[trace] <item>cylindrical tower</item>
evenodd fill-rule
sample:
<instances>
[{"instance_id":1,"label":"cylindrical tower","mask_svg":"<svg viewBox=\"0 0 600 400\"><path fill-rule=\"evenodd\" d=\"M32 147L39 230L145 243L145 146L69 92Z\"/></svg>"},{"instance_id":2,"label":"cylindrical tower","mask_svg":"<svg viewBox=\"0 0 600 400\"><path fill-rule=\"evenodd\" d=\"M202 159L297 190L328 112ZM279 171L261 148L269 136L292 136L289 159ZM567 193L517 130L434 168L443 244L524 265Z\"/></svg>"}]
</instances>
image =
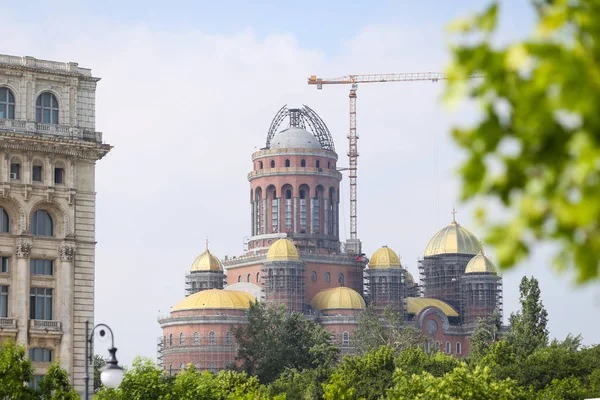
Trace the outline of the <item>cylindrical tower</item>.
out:
<instances>
[{"instance_id":1,"label":"cylindrical tower","mask_svg":"<svg viewBox=\"0 0 600 400\"><path fill-rule=\"evenodd\" d=\"M462 317L464 323L470 323L477 322L479 318L485 319L490 316L497 310L502 317L502 280L491 260L480 251L468 264L461 279L461 298Z\"/></svg>"},{"instance_id":2,"label":"cylindrical tower","mask_svg":"<svg viewBox=\"0 0 600 400\"><path fill-rule=\"evenodd\" d=\"M306 310L305 303L305 284L304 280L305 272L305 268L304 264L300 259L298 251L292 242L287 239L279 239L272 245L267 253L266 260L263 264L261 270L263 289L265 293L265 302L268 304L283 304L288 312L297 312L302 313Z\"/></svg>"},{"instance_id":3,"label":"cylindrical tower","mask_svg":"<svg viewBox=\"0 0 600 400\"><path fill-rule=\"evenodd\" d=\"M425 297L441 299L449 303L458 309L460 301L460 279L463 274L468 263L481 249L481 245L477 237L459 224L453 218L452 222L433 236L430 240L425 250L424 257L420 262L419 268L421 276L421 286Z\"/></svg>"},{"instance_id":4,"label":"cylindrical tower","mask_svg":"<svg viewBox=\"0 0 600 400\"><path fill-rule=\"evenodd\" d=\"M291 238L299 249L313 252L332 253L339 253L339 184L342 174L336 170L338 156L335 152L332 138L325 124L316 113L306 106L298 109L288 109L284 106L277 114L270 127L265 147L252 155L253 171L248 174L251 188L250 198L251 206L251 237L248 243L248 251L257 253L266 252L272 240L285 236ZM282 123L287 118L290 124L284 129L280 130Z\"/></svg>"},{"instance_id":5,"label":"cylindrical tower","mask_svg":"<svg viewBox=\"0 0 600 400\"><path fill-rule=\"evenodd\" d=\"M370 260L368 271L368 277L370 297L370 301L375 307L379 315L382 315L384 310L389 306L403 319L405 312L406 287L408 272L402 268L398 255L391 249L385 245L373 254Z\"/></svg>"},{"instance_id":6,"label":"cylindrical tower","mask_svg":"<svg viewBox=\"0 0 600 400\"><path fill-rule=\"evenodd\" d=\"M210 289L223 289L226 277L223 271L222 265L218 258L209 251L207 242L205 251L195 259L190 269L190 272L186 276L185 287L186 285L186 295L188 296L197 292Z\"/></svg>"}]
</instances>

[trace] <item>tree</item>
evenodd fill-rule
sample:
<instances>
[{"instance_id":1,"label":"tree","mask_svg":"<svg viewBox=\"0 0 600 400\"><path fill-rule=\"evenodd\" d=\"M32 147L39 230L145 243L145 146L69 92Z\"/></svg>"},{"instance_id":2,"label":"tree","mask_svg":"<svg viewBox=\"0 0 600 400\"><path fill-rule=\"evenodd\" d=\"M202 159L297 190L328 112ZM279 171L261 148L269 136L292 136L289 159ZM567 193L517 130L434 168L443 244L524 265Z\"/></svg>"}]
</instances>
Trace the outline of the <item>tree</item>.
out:
<instances>
[{"instance_id":1,"label":"tree","mask_svg":"<svg viewBox=\"0 0 600 400\"><path fill-rule=\"evenodd\" d=\"M79 394L72 388L69 376L66 370L63 369L58 362L53 362L40 382L39 395L39 400L79 400L80 398Z\"/></svg>"},{"instance_id":2,"label":"tree","mask_svg":"<svg viewBox=\"0 0 600 400\"><path fill-rule=\"evenodd\" d=\"M397 371L394 377L394 385L387 392L387 399L393 400L424 399L430 400L461 399L466 398L482 400L512 400L523 399L525 394L513 380L496 380L491 373L489 368L477 367L471 371L465 363L461 363L458 367L442 377L436 377L426 372L419 374L408 375L401 370Z\"/></svg>"},{"instance_id":3,"label":"tree","mask_svg":"<svg viewBox=\"0 0 600 400\"><path fill-rule=\"evenodd\" d=\"M6 340L0 344L0 399L36 399L35 392L24 384L32 380L33 376L33 369L30 361L25 358L25 347L16 345L13 340Z\"/></svg>"},{"instance_id":4,"label":"tree","mask_svg":"<svg viewBox=\"0 0 600 400\"><path fill-rule=\"evenodd\" d=\"M420 329L410 324L403 324L397 312L390 306L386 307L383 314L383 318L379 317L375 308L370 305L359 315L356 329L353 331L353 343L358 354L365 354L382 346L388 346L392 348L397 352L413 347L423 346L426 342L427 338Z\"/></svg>"},{"instance_id":5,"label":"tree","mask_svg":"<svg viewBox=\"0 0 600 400\"><path fill-rule=\"evenodd\" d=\"M458 367L461 363L458 359L442 352L437 352L427 353L420 347L418 348L410 348L399 353L395 360L396 367L402 369L407 375L418 374L425 372L429 373L435 377L441 377Z\"/></svg>"},{"instance_id":6,"label":"tree","mask_svg":"<svg viewBox=\"0 0 600 400\"><path fill-rule=\"evenodd\" d=\"M321 365L332 365L337 359L340 350L330 343L330 332L298 313L287 314L283 307L268 307L257 302L250 306L248 313L248 324L232 328L232 332L239 347L237 359L241 361L239 370L258 377L261 383L266 384L273 382L287 367L299 371Z\"/></svg>"},{"instance_id":7,"label":"tree","mask_svg":"<svg viewBox=\"0 0 600 400\"><path fill-rule=\"evenodd\" d=\"M491 345L499 340L501 325L500 313L496 312L486 319L479 319L477 326L470 338L471 344L469 358L472 363L476 363L484 356L488 353Z\"/></svg>"},{"instance_id":8,"label":"tree","mask_svg":"<svg viewBox=\"0 0 600 400\"><path fill-rule=\"evenodd\" d=\"M547 346L548 342L548 331L547 326L548 318L548 314L541 300L541 293L538 282L534 277L529 278L523 277L520 284L520 298L521 310L515 314L511 314L509 319L510 325L510 330L505 336L506 341L515 351L517 356L522 358L530 355L537 349Z\"/></svg>"},{"instance_id":9,"label":"tree","mask_svg":"<svg viewBox=\"0 0 600 400\"><path fill-rule=\"evenodd\" d=\"M477 211L478 219L490 227L485 242L495 246L499 266L506 268L527 257L532 244L538 241L558 244L553 262L560 267L574 266L579 282L599 277L600 245L600 186L598 182L600 174L600 116L597 111L600 107L600 4L594 0L533 0L537 21L536 35L526 40L513 42L503 46L494 46L498 15L498 3L494 3L479 15L454 23L450 29L463 34L452 49L453 61L448 70L449 82L446 98L449 103L467 96L480 104L481 116L474 126L453 129L454 141L467 152L467 158L460 168L463 200L479 198L501 203L510 213L511 217L496 223L482 206ZM483 74L482 78L467 80L470 74Z\"/></svg>"},{"instance_id":10,"label":"tree","mask_svg":"<svg viewBox=\"0 0 600 400\"><path fill-rule=\"evenodd\" d=\"M93 380L93 392L96 393L102 388L101 375L101 368L106 365L106 361L102 356L95 354L93 358L94 379Z\"/></svg>"},{"instance_id":11,"label":"tree","mask_svg":"<svg viewBox=\"0 0 600 400\"><path fill-rule=\"evenodd\" d=\"M117 389L110 389L105 387L98 391L94 399L97 400L155 400L164 399L167 393L169 393L171 383L163 373L151 360L138 357L136 357L132 363L132 367L125 372L123 380Z\"/></svg>"}]
</instances>

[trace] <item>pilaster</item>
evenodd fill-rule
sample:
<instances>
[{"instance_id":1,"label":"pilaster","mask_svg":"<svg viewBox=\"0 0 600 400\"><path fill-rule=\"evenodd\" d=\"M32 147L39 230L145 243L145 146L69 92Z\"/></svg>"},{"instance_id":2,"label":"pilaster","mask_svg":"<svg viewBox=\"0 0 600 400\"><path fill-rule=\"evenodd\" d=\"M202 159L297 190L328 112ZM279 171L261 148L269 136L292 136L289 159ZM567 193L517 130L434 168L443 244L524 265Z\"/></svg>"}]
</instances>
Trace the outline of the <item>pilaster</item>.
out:
<instances>
[{"instance_id":1,"label":"pilaster","mask_svg":"<svg viewBox=\"0 0 600 400\"><path fill-rule=\"evenodd\" d=\"M18 332L17 335L17 343L26 345L28 341L29 302L30 290L30 258L32 247L31 238L19 238L15 247L15 255L16 261L14 266L13 279L13 283L12 287L14 288L12 296L13 306L13 314L16 319Z\"/></svg>"}]
</instances>

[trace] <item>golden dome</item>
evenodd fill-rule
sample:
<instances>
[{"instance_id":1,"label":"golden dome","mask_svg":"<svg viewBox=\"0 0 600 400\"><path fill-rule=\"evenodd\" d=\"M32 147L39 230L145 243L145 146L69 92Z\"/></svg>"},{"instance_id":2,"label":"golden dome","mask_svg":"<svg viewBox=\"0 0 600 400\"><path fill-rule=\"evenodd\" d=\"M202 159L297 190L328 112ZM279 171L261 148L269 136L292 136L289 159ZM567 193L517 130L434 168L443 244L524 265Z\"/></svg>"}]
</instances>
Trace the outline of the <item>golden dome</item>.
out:
<instances>
[{"instance_id":1,"label":"golden dome","mask_svg":"<svg viewBox=\"0 0 600 400\"><path fill-rule=\"evenodd\" d=\"M200 309L249 309L250 303L255 301L255 297L246 292L236 291L229 291L217 289L211 289L198 292L189 296L184 299L171 309L171 311L176 311Z\"/></svg>"},{"instance_id":2,"label":"golden dome","mask_svg":"<svg viewBox=\"0 0 600 400\"><path fill-rule=\"evenodd\" d=\"M359 293L347 287L336 287L338 288L326 289L321 291L316 294L311 301L311 305L313 309L321 310L332 309L365 309L366 307L365 301Z\"/></svg>"},{"instance_id":3,"label":"golden dome","mask_svg":"<svg viewBox=\"0 0 600 400\"><path fill-rule=\"evenodd\" d=\"M417 315L424 309L430 307L435 307L441 310L446 316L451 317L458 317L459 315L457 311L451 306L445 302L441 300L431 298L415 297L407 297L407 314L413 314Z\"/></svg>"},{"instance_id":4,"label":"golden dome","mask_svg":"<svg viewBox=\"0 0 600 400\"><path fill-rule=\"evenodd\" d=\"M190 271L194 272L195 271L222 271L223 269L221 263L217 257L211 253L207 248L204 252L195 259L191 267Z\"/></svg>"},{"instance_id":5,"label":"golden dome","mask_svg":"<svg viewBox=\"0 0 600 400\"><path fill-rule=\"evenodd\" d=\"M386 246L383 246L374 253L370 259L369 268L379 268L383 269L394 268L401 268L400 260L397 254L391 249Z\"/></svg>"},{"instance_id":6,"label":"golden dome","mask_svg":"<svg viewBox=\"0 0 600 400\"><path fill-rule=\"evenodd\" d=\"M412 275L407 269L406 271L406 282L408 287L411 287L415 285L414 277Z\"/></svg>"},{"instance_id":7,"label":"golden dome","mask_svg":"<svg viewBox=\"0 0 600 400\"><path fill-rule=\"evenodd\" d=\"M480 252L471 259L467 265L465 270L465 274L472 273L487 273L498 274L495 266L491 260L481 252Z\"/></svg>"},{"instance_id":8,"label":"golden dome","mask_svg":"<svg viewBox=\"0 0 600 400\"><path fill-rule=\"evenodd\" d=\"M424 253L424 257L444 254L469 254L476 255L481 251L482 247L477 237L455 221L454 216L452 221L449 225L438 232L432 237L428 243Z\"/></svg>"},{"instance_id":9,"label":"golden dome","mask_svg":"<svg viewBox=\"0 0 600 400\"><path fill-rule=\"evenodd\" d=\"M295 261L300 260L299 254L297 249L293 243L289 239L282 238L273 243L270 247L267 253L266 260L269 261Z\"/></svg>"}]
</instances>

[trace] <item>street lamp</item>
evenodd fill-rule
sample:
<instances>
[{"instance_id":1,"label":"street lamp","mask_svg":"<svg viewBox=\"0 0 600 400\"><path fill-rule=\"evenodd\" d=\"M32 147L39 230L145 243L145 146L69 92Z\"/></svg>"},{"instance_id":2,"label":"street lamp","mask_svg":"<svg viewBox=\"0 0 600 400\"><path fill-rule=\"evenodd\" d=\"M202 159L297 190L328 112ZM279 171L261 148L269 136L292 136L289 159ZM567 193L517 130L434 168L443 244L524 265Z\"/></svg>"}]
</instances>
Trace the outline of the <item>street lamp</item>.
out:
<instances>
[{"instance_id":1,"label":"street lamp","mask_svg":"<svg viewBox=\"0 0 600 400\"><path fill-rule=\"evenodd\" d=\"M92 355L93 337L94 331L98 328L102 328L99 332L100 336L103 337L107 334L105 328L110 332L111 340L111 346L108 350L109 354L106 364L101 370L101 380L104 385L109 388L115 388L119 386L123 379L124 372L122 367L119 366L116 357L116 352L117 350L114 346L114 335L110 327L105 324L99 324L93 327L91 334L89 331L89 321L85 320L85 334L86 338L85 353L85 357L86 361L85 366L85 373L84 377L85 381L85 400L89 400L89 365L92 361Z\"/></svg>"}]
</instances>

